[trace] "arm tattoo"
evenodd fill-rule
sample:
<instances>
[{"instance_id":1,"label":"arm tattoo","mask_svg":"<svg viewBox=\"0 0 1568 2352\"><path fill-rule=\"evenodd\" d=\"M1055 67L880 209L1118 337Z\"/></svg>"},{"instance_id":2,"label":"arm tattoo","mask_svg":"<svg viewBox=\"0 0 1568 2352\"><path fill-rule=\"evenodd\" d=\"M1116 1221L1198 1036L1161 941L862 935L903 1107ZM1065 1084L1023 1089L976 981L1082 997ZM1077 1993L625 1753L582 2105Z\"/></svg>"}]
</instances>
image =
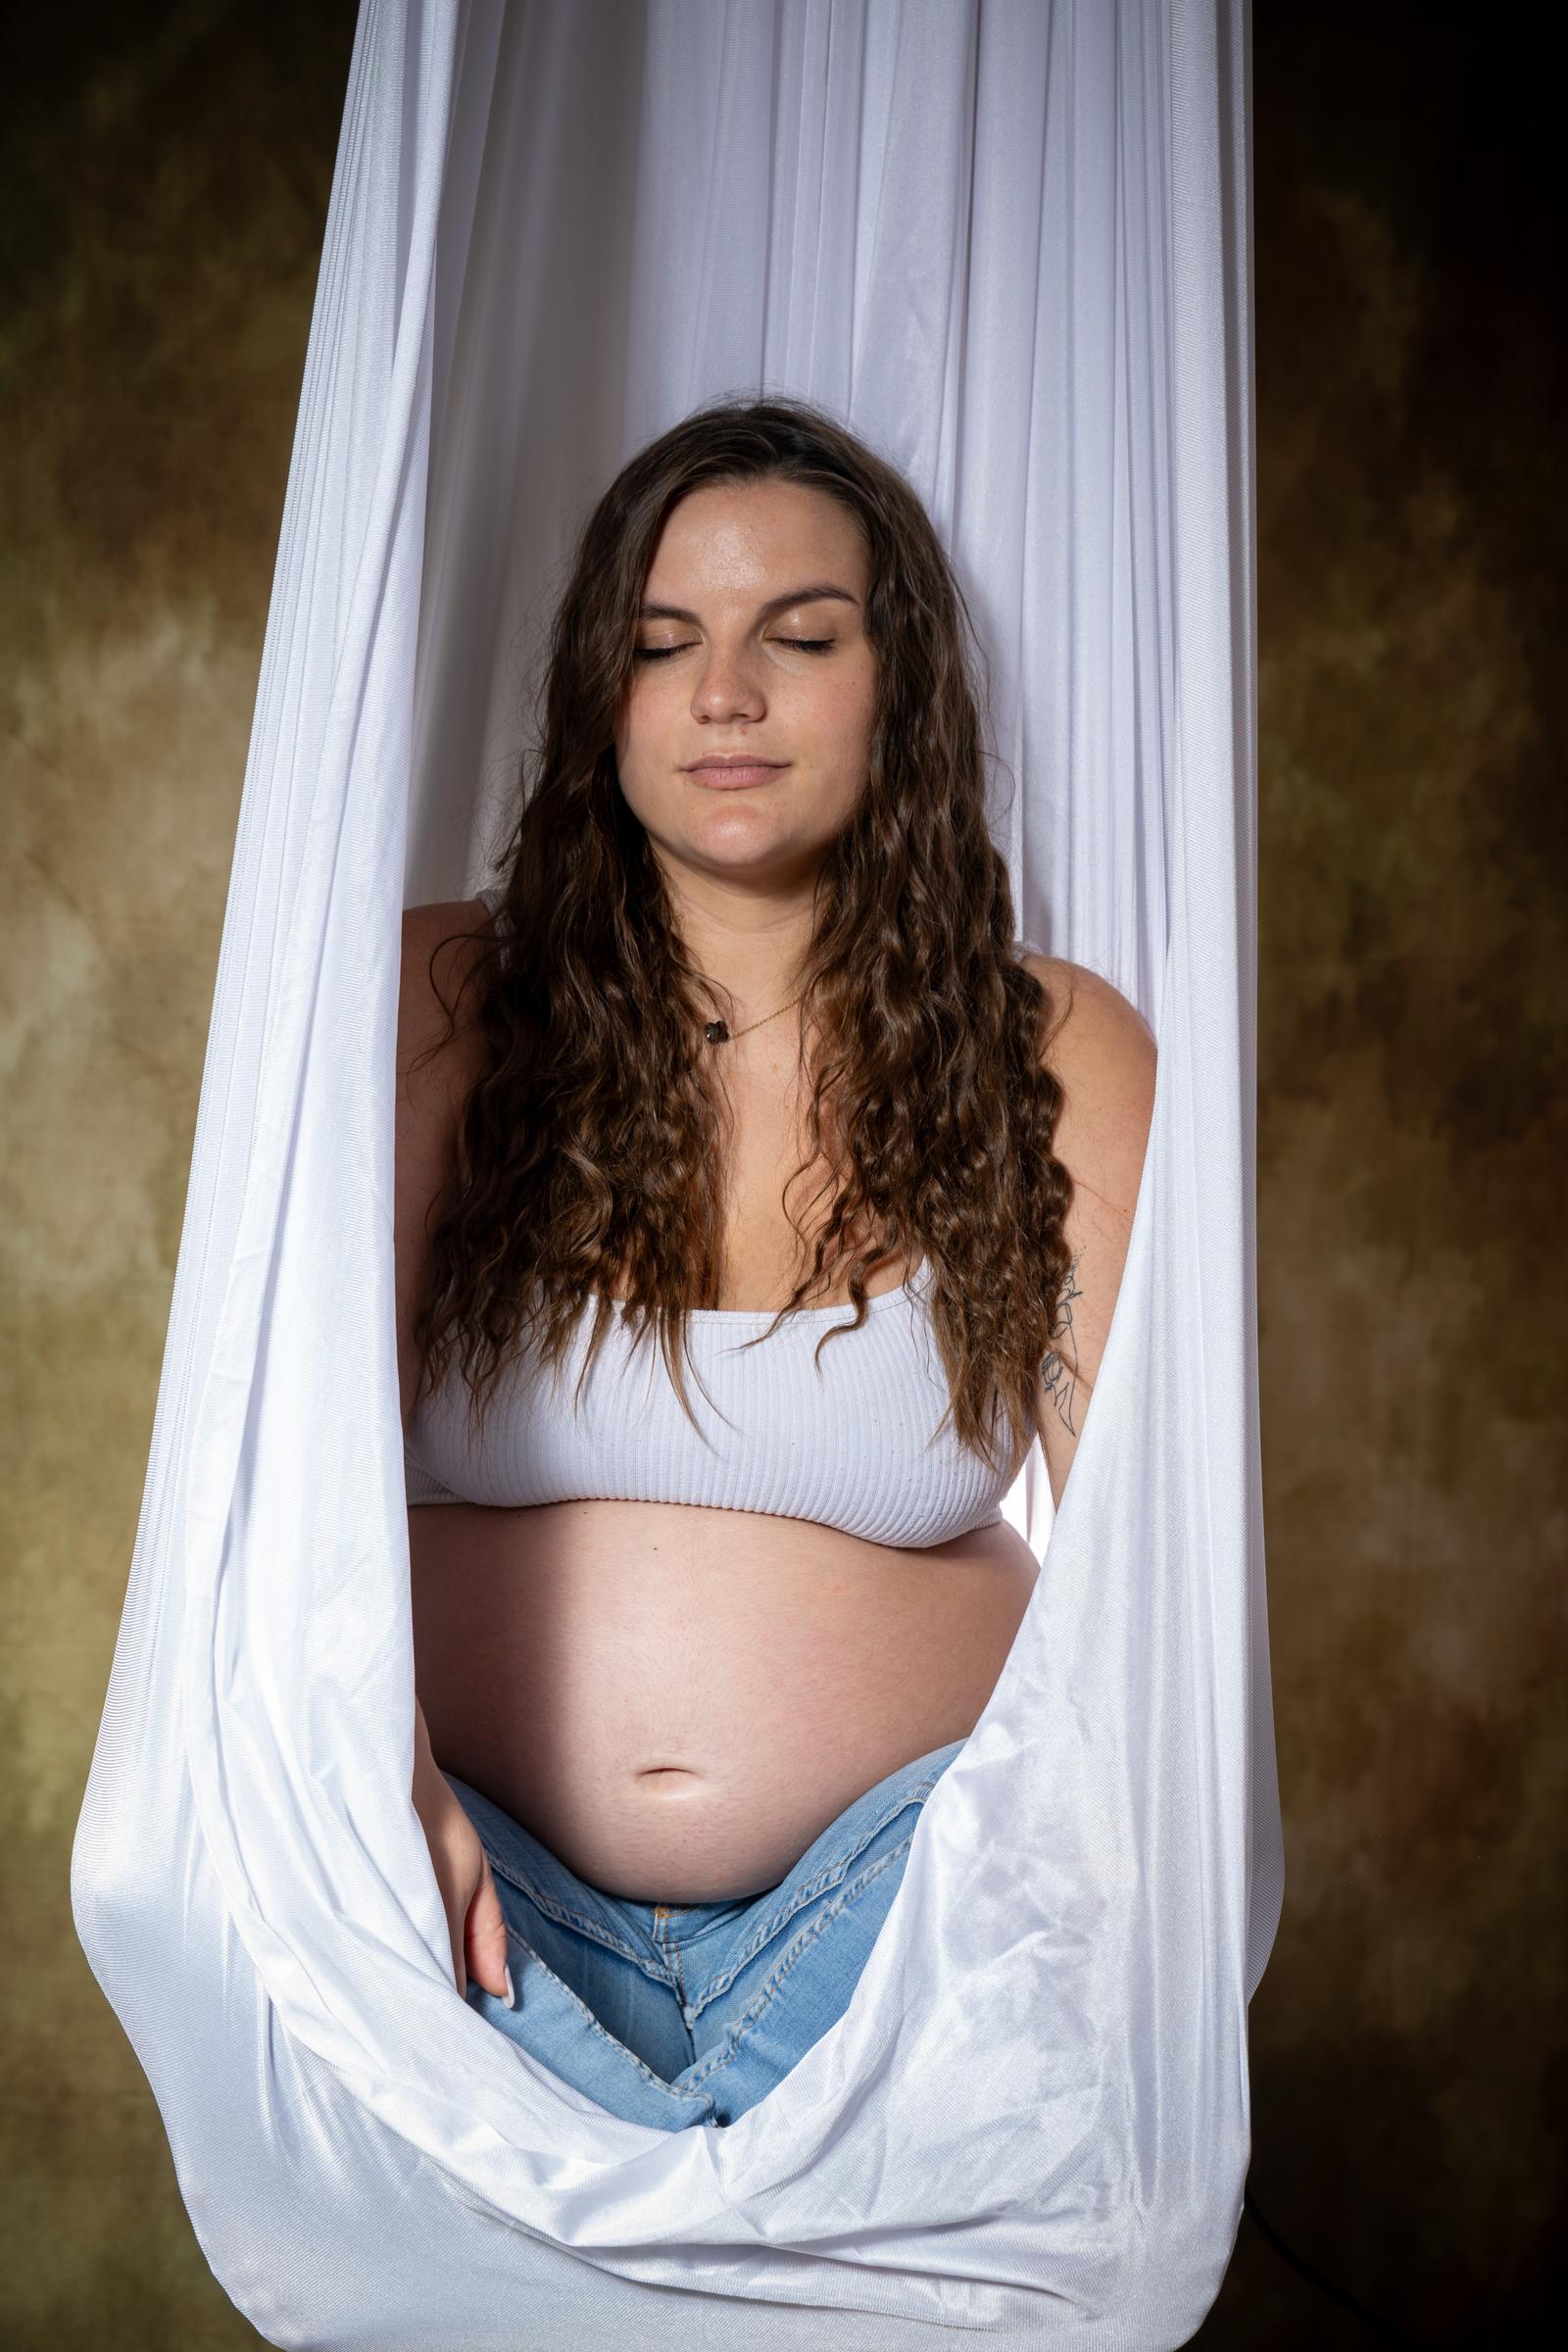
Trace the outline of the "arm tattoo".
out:
<instances>
[{"instance_id":1,"label":"arm tattoo","mask_svg":"<svg viewBox=\"0 0 1568 2352\"><path fill-rule=\"evenodd\" d=\"M1071 1435L1078 1435L1071 1418L1071 1408L1075 1386L1073 1372L1054 1348L1046 1357L1041 1369L1041 1379L1047 1393L1054 1398L1058 1415ZM1064 1338L1072 1329L1071 1300L1084 1296L1074 1283L1078 1262L1076 1257L1068 1268L1058 1302L1058 1313L1049 1335L1053 1339Z\"/></svg>"}]
</instances>

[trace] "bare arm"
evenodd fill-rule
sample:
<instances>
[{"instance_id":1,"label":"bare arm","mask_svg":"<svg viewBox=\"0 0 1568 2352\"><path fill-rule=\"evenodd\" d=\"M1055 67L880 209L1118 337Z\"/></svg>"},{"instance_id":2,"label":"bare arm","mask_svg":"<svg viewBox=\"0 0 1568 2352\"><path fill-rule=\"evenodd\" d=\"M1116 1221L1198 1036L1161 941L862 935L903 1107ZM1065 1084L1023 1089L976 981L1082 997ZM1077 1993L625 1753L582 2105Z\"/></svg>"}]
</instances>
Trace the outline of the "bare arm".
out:
<instances>
[{"instance_id":1,"label":"bare arm","mask_svg":"<svg viewBox=\"0 0 1568 2352\"><path fill-rule=\"evenodd\" d=\"M414 1331L430 1290L430 1228L456 1169L458 1124L479 1067L478 1040L467 1019L471 999L460 1004L458 1027L447 1045L448 1020L429 974L432 955L450 933L471 929L484 910L476 902L446 902L409 908L404 914L396 1073L394 1221L395 1290L401 1413L408 1422L421 1366ZM429 1846L451 1935L455 1984L465 1992L469 1975L498 1997L510 1998L505 1925L486 1858L475 1832L433 1756L422 1709L416 1695L412 1797ZM448 1003L452 1003L476 947L463 939L441 949L434 969Z\"/></svg>"},{"instance_id":2,"label":"bare arm","mask_svg":"<svg viewBox=\"0 0 1568 2352\"><path fill-rule=\"evenodd\" d=\"M1059 1506L1108 1336L1124 1268L1152 1113L1156 1059L1153 1035L1138 1010L1112 984L1080 964L1030 955L1023 961L1049 989L1056 1010L1045 1058L1064 1089L1054 1148L1074 1182L1074 1197L1063 1230L1072 1263L1037 1389L1036 1411L1054 1497Z\"/></svg>"},{"instance_id":3,"label":"bare arm","mask_svg":"<svg viewBox=\"0 0 1568 2352\"><path fill-rule=\"evenodd\" d=\"M408 908L403 917L396 1081L394 1218L395 1294L401 1412L407 1423L420 1372L415 1328L428 1296L430 1269L429 1227L455 1170L458 1121L478 1067L477 1043L462 1021L449 1046L441 1047L449 1024L431 979L431 959L439 944L459 928L470 928L482 909L475 902L443 902ZM451 1003L474 951L466 941L443 948L434 967L443 993ZM416 1703L416 1760L426 1769L433 1766L422 1709Z\"/></svg>"}]
</instances>

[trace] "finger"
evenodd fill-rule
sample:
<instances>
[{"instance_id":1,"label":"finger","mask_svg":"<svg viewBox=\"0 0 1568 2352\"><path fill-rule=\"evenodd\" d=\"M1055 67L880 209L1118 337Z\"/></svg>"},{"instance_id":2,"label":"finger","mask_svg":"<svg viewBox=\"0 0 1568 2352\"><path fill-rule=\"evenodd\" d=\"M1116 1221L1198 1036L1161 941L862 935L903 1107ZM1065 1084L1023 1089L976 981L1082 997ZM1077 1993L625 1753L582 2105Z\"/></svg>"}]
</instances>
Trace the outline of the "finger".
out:
<instances>
[{"instance_id":1,"label":"finger","mask_svg":"<svg viewBox=\"0 0 1568 2352\"><path fill-rule=\"evenodd\" d=\"M515 2006L509 1975L507 1935L505 1921L487 1857L482 1864L480 1880L468 1908L466 1925L466 1952L469 1973L486 1990Z\"/></svg>"}]
</instances>

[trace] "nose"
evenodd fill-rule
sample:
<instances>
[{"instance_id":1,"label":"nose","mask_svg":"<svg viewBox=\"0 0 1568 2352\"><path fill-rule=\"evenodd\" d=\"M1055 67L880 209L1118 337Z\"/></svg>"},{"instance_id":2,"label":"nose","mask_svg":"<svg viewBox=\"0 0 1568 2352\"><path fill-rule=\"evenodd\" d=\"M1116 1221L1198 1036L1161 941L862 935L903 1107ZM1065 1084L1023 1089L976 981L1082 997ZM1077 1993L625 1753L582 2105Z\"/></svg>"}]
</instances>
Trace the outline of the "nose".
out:
<instances>
[{"instance_id":1,"label":"nose","mask_svg":"<svg viewBox=\"0 0 1568 2352\"><path fill-rule=\"evenodd\" d=\"M711 648L701 665L692 703L693 714L718 723L737 715L758 719L765 714L765 698L751 661L744 651L730 656Z\"/></svg>"}]
</instances>

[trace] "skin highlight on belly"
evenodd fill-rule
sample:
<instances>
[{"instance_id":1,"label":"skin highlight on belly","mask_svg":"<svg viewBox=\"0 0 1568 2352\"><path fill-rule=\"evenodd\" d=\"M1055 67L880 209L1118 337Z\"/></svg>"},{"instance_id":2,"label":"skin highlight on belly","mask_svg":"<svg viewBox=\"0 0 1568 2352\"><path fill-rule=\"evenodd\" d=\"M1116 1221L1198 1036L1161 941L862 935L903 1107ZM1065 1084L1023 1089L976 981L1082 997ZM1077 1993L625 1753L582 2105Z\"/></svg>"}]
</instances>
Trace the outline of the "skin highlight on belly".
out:
<instances>
[{"instance_id":1,"label":"skin highlight on belly","mask_svg":"<svg viewBox=\"0 0 1568 2352\"><path fill-rule=\"evenodd\" d=\"M1011 1528L999 1524L927 1550L896 1550L807 1522L703 1506L592 1501L510 1511L462 1504L410 1510L416 1681L438 1764L499 1803L587 1884L629 1900L682 1904L743 1899L778 1884L810 1843L860 1792L913 1758L968 1736L989 1701L1039 1573L1033 1553Z\"/></svg>"}]
</instances>

